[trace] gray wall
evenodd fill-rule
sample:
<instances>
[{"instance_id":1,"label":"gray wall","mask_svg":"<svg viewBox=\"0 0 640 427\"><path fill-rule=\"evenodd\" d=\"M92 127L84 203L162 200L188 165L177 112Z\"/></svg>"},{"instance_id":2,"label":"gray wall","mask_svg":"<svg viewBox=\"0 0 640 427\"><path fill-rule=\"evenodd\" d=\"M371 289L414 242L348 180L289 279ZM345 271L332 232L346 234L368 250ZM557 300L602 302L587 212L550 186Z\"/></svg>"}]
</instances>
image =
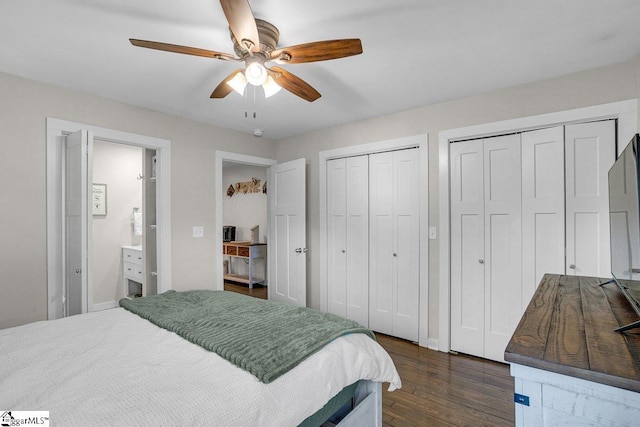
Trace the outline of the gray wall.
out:
<instances>
[{"instance_id":1,"label":"gray wall","mask_svg":"<svg viewBox=\"0 0 640 427\"><path fill-rule=\"evenodd\" d=\"M0 162L0 329L44 319L47 315L46 260L46 176L45 121L47 116L127 132L171 140L172 170L172 277L174 289L213 288L215 261L213 246L214 206L214 172L215 150L224 150L273 159L275 144L267 139L257 139L252 135L231 131L85 94L0 73L0 121L2 154ZM205 229L205 238L192 238L193 225L202 225Z\"/></svg>"},{"instance_id":2,"label":"gray wall","mask_svg":"<svg viewBox=\"0 0 640 427\"><path fill-rule=\"evenodd\" d=\"M445 130L607 103L640 97L640 61L632 61L543 81L500 90L480 95L437 104L395 114L321 130L279 141L277 147L277 161L283 161L304 157L308 160L307 192L308 220L307 245L310 249L310 261L308 265L308 304L315 308L320 308L319 235L318 153L325 150L421 134L429 134L429 224L438 226L439 214L438 184L439 172L438 133ZM438 240L430 240L429 248L429 339L438 340L438 307L439 261Z\"/></svg>"}]
</instances>

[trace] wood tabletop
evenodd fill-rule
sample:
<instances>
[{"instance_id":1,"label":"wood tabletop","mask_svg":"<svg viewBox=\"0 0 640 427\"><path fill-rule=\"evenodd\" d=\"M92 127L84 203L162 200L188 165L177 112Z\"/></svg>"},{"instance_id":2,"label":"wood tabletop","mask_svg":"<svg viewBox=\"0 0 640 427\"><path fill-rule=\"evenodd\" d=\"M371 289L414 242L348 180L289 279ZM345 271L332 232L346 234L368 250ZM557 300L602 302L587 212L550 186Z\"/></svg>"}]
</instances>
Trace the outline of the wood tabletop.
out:
<instances>
[{"instance_id":1,"label":"wood tabletop","mask_svg":"<svg viewBox=\"0 0 640 427\"><path fill-rule=\"evenodd\" d=\"M640 392L640 329L632 330L621 333L613 329L639 319L615 283L599 286L609 279L587 277L555 275L546 274L543 278L509 343L505 351L506 361L583 379L633 391ZM635 286L640 292L640 283L635 282Z\"/></svg>"}]
</instances>

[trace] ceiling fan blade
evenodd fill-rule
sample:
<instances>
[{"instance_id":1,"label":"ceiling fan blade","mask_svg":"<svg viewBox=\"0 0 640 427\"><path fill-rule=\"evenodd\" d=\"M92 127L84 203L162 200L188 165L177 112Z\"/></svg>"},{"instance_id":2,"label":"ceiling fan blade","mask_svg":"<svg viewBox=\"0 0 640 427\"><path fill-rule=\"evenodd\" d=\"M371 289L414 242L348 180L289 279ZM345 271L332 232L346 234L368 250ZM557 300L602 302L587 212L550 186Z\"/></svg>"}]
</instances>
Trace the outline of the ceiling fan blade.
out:
<instances>
[{"instance_id":1,"label":"ceiling fan blade","mask_svg":"<svg viewBox=\"0 0 640 427\"><path fill-rule=\"evenodd\" d=\"M272 51L270 56L272 60L278 63L303 63L321 61L341 58L360 54L363 53L361 39L342 39L338 40L332 40L313 42L283 48Z\"/></svg>"},{"instance_id":2,"label":"ceiling fan blade","mask_svg":"<svg viewBox=\"0 0 640 427\"><path fill-rule=\"evenodd\" d=\"M231 73L217 86L211 94L209 98L223 98L230 94L234 89L227 83L234 78L236 74L244 72L245 69L237 69Z\"/></svg>"},{"instance_id":3,"label":"ceiling fan blade","mask_svg":"<svg viewBox=\"0 0 640 427\"><path fill-rule=\"evenodd\" d=\"M275 66L268 69L269 73L278 85L292 93L310 102L312 102L321 97L321 94L303 80L296 76L279 67Z\"/></svg>"},{"instance_id":4,"label":"ceiling fan blade","mask_svg":"<svg viewBox=\"0 0 640 427\"><path fill-rule=\"evenodd\" d=\"M258 31L254 16L247 0L220 0L221 5L232 33L240 45L248 50L255 53L260 52L259 37Z\"/></svg>"},{"instance_id":5,"label":"ceiling fan blade","mask_svg":"<svg viewBox=\"0 0 640 427\"><path fill-rule=\"evenodd\" d=\"M184 54L205 57L233 61L240 61L240 59L230 54L191 47L158 42L135 39L129 39L132 45L152 49L164 51Z\"/></svg>"}]
</instances>

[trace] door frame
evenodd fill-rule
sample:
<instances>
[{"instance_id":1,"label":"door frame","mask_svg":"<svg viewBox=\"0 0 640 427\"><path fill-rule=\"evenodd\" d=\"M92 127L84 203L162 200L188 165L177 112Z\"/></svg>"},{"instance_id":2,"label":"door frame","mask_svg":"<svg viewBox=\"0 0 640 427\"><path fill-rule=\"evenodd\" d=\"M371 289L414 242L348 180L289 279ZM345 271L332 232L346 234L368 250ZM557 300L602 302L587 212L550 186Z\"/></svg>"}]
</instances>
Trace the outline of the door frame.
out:
<instances>
[{"instance_id":1,"label":"door frame","mask_svg":"<svg viewBox=\"0 0 640 427\"><path fill-rule=\"evenodd\" d=\"M214 279L215 277L214 289L219 290L224 289L223 247L222 225L223 207L223 197L226 192L223 186L223 162L231 162L246 165L263 167L268 168L276 164L277 160L230 152L217 150L215 152L214 174L215 178L214 193L215 206L214 219L214 231L213 231L215 250L215 259L220 261L215 263L214 268ZM269 221L267 221L267 244L270 240ZM267 205L269 205L269 193L267 193Z\"/></svg>"},{"instance_id":2,"label":"door frame","mask_svg":"<svg viewBox=\"0 0 640 427\"><path fill-rule=\"evenodd\" d=\"M628 100L569 110L466 127L442 131L438 133L439 147L439 226L440 230L439 249L439 263L438 340L431 340L437 349L448 353L451 349L450 312L450 293L451 289L450 274L450 174L449 144L454 142L468 139L481 138L571 124L608 119L617 119L617 147L618 155L637 130L638 116L638 98Z\"/></svg>"},{"instance_id":3,"label":"door frame","mask_svg":"<svg viewBox=\"0 0 640 427\"><path fill-rule=\"evenodd\" d=\"M63 157L66 135L82 129L91 131L95 140L129 145L156 150L158 162L158 173L156 183L157 231L158 293L172 289L171 264L171 152L169 140L103 128L91 125L46 117L46 160L47 170L46 174L47 236L47 296L48 319L56 319L62 317L62 308L58 301L52 300L49 296L55 294L55 290L64 285L64 222ZM96 308L92 302L87 301L87 311L104 308L102 303ZM87 277L90 296L91 284L90 277Z\"/></svg>"},{"instance_id":4,"label":"door frame","mask_svg":"<svg viewBox=\"0 0 640 427\"><path fill-rule=\"evenodd\" d=\"M320 274L320 310L326 312L328 305L328 285L327 228L327 161L334 159L418 147L419 151L419 162L420 184L424 190L419 193L420 214L419 218L420 226L420 245L419 332L419 346L430 347L428 334L429 316L428 303L429 245L428 234L429 222L428 209L429 205L428 200L429 167L428 162L428 133L401 138L381 141L323 151L319 152L319 206Z\"/></svg>"}]
</instances>

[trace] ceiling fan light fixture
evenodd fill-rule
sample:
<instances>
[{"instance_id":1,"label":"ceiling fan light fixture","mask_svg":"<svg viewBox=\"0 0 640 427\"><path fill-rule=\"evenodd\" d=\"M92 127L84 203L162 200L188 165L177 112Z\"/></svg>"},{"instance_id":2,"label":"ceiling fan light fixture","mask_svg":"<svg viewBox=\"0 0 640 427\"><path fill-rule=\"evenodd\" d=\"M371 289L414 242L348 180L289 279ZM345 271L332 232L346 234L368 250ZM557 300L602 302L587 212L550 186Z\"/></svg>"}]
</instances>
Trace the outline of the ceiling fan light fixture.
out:
<instances>
[{"instance_id":1,"label":"ceiling fan light fixture","mask_svg":"<svg viewBox=\"0 0 640 427\"><path fill-rule=\"evenodd\" d=\"M251 85L259 86L266 82L268 76L266 68L261 64L257 62L253 62L246 67L245 75L246 79Z\"/></svg>"},{"instance_id":2,"label":"ceiling fan light fixture","mask_svg":"<svg viewBox=\"0 0 640 427\"><path fill-rule=\"evenodd\" d=\"M245 76L242 72L238 72L232 79L227 82L228 85L232 87L234 91L235 91L241 95L243 95L247 84L247 80Z\"/></svg>"},{"instance_id":3,"label":"ceiling fan light fixture","mask_svg":"<svg viewBox=\"0 0 640 427\"><path fill-rule=\"evenodd\" d=\"M265 94L265 98L268 98L274 95L282 89L281 86L276 83L272 76L267 76L266 80L265 81L262 85Z\"/></svg>"}]
</instances>

